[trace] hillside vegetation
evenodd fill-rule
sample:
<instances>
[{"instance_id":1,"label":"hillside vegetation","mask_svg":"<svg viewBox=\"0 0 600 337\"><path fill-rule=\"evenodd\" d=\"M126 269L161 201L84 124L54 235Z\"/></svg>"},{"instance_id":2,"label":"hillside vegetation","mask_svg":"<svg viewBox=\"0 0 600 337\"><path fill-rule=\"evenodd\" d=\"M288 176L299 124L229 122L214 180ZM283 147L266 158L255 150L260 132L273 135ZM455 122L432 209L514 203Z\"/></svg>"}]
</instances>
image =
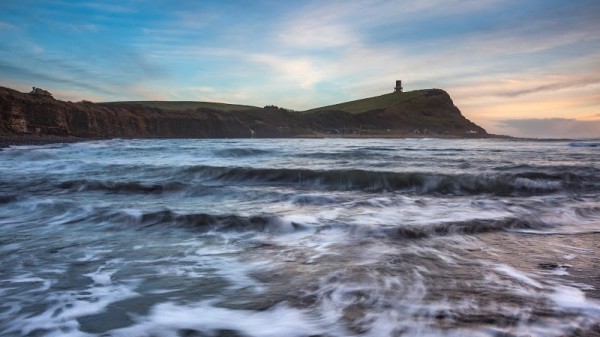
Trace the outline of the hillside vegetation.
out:
<instances>
[{"instance_id":1,"label":"hillside vegetation","mask_svg":"<svg viewBox=\"0 0 600 337\"><path fill-rule=\"evenodd\" d=\"M417 97L425 95L430 90L415 90L417 91L403 92L395 92L378 96L362 99L336 104L307 110L306 112L327 111L333 111L333 110L349 112L349 113L356 114L375 110L384 109L405 101L407 101Z\"/></svg>"},{"instance_id":2,"label":"hillside vegetation","mask_svg":"<svg viewBox=\"0 0 600 337\"><path fill-rule=\"evenodd\" d=\"M259 107L253 106L212 102L190 101L121 101L119 102L111 102L101 103L106 105L116 104L120 105L125 104L133 104L147 107L156 108L167 111L181 111L203 109L210 109L220 111L242 111L256 109Z\"/></svg>"}]
</instances>

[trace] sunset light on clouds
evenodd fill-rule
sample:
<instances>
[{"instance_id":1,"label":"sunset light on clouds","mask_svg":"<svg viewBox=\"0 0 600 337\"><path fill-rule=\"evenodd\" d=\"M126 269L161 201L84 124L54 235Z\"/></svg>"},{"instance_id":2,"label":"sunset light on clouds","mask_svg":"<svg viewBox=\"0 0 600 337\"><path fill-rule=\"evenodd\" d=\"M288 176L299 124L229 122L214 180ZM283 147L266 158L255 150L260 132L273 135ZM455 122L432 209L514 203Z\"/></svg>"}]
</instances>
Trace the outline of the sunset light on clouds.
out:
<instances>
[{"instance_id":1,"label":"sunset light on clouds","mask_svg":"<svg viewBox=\"0 0 600 337\"><path fill-rule=\"evenodd\" d=\"M215 101L262 106L272 104L296 110L302 110L391 92L396 79L402 79L406 91L427 88L441 88L447 91L465 116L491 133L531 137L600 137L600 2L595 0L557 1L534 0L528 1L503 0L485 1L432 0L418 1L180 1L35 1L3 1L0 13L0 85L27 92L33 85L48 89L58 98L75 101L162 100Z\"/></svg>"}]
</instances>

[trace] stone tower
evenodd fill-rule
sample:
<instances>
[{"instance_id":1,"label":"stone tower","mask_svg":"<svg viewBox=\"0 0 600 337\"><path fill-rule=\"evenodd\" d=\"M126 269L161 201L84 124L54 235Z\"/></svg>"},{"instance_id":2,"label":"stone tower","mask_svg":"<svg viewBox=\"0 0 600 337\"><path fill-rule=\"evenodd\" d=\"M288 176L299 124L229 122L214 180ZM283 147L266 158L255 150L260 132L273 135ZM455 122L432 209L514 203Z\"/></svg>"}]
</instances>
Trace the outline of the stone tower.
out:
<instances>
[{"instance_id":1,"label":"stone tower","mask_svg":"<svg viewBox=\"0 0 600 337\"><path fill-rule=\"evenodd\" d=\"M396 80L396 85L394 89L395 92L402 92L403 90L402 85L402 81L400 80Z\"/></svg>"}]
</instances>

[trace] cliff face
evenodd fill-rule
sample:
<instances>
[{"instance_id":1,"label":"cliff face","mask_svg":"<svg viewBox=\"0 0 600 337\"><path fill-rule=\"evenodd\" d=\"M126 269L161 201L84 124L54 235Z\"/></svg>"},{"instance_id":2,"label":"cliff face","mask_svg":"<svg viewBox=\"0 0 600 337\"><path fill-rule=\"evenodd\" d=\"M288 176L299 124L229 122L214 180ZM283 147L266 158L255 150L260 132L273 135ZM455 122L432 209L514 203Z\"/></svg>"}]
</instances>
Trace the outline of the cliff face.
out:
<instances>
[{"instance_id":1,"label":"cliff face","mask_svg":"<svg viewBox=\"0 0 600 337\"><path fill-rule=\"evenodd\" d=\"M267 137L322 136L329 134L338 134L403 136L417 134L456 136L471 136L476 132L479 137L487 134L484 130L463 117L446 92L438 89L429 90L415 97L387 107L359 113L351 113L339 110L321 110L309 112L294 112L274 107L269 107L238 111L219 111L206 108L182 111L169 111L143 105L122 103L98 104L87 102L74 103L56 100L49 96L26 94L10 89L0 87L0 135L21 134L87 138L203 138L238 137Z\"/></svg>"},{"instance_id":2,"label":"cliff face","mask_svg":"<svg viewBox=\"0 0 600 337\"><path fill-rule=\"evenodd\" d=\"M487 136L487 131L465 118L447 93L440 89L430 89L414 92L389 94L378 97L340 104L311 111L304 116L305 123L314 129L330 130L326 132L338 132L339 126L344 126L344 132L359 130L363 134L398 135L419 135L442 136L473 137Z\"/></svg>"},{"instance_id":3,"label":"cliff face","mask_svg":"<svg viewBox=\"0 0 600 337\"><path fill-rule=\"evenodd\" d=\"M475 133L481 135L486 135L487 133L484 129L473 123L464 117L455 105L450 97L445 91L438 89L432 89L421 95L414 98L392 106L382 110L370 113L362 114L361 122L370 123L375 127L396 129L416 132L424 134L445 135L453 135L470 134ZM374 118L375 114L379 118Z\"/></svg>"},{"instance_id":4,"label":"cliff face","mask_svg":"<svg viewBox=\"0 0 600 337\"><path fill-rule=\"evenodd\" d=\"M86 102L74 103L56 100L51 97L20 93L14 90L0 87L0 133L9 134L31 134L61 136L70 136L84 138L115 138L190 137L235 137L244 133L249 136L248 128L232 116L209 110L205 111L194 111L172 112L138 105L126 104L115 104L105 105Z\"/></svg>"}]
</instances>

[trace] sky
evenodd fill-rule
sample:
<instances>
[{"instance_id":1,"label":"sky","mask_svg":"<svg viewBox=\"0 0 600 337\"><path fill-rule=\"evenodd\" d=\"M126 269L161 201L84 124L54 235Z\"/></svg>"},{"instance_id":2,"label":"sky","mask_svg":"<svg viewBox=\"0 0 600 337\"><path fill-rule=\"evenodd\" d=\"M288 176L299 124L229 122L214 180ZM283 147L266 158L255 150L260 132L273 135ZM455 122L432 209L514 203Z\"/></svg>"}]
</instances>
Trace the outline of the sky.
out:
<instances>
[{"instance_id":1,"label":"sky","mask_svg":"<svg viewBox=\"0 0 600 337\"><path fill-rule=\"evenodd\" d=\"M166 100L213 101L261 106L274 105L296 110L303 110L392 92L395 80L402 80L405 91L430 88L445 89L465 116L491 133L530 137L600 137L600 0L468 0L274 1L122 0L118 1L0 0L0 85L28 92L34 86L49 90L59 99L75 101Z\"/></svg>"}]
</instances>

